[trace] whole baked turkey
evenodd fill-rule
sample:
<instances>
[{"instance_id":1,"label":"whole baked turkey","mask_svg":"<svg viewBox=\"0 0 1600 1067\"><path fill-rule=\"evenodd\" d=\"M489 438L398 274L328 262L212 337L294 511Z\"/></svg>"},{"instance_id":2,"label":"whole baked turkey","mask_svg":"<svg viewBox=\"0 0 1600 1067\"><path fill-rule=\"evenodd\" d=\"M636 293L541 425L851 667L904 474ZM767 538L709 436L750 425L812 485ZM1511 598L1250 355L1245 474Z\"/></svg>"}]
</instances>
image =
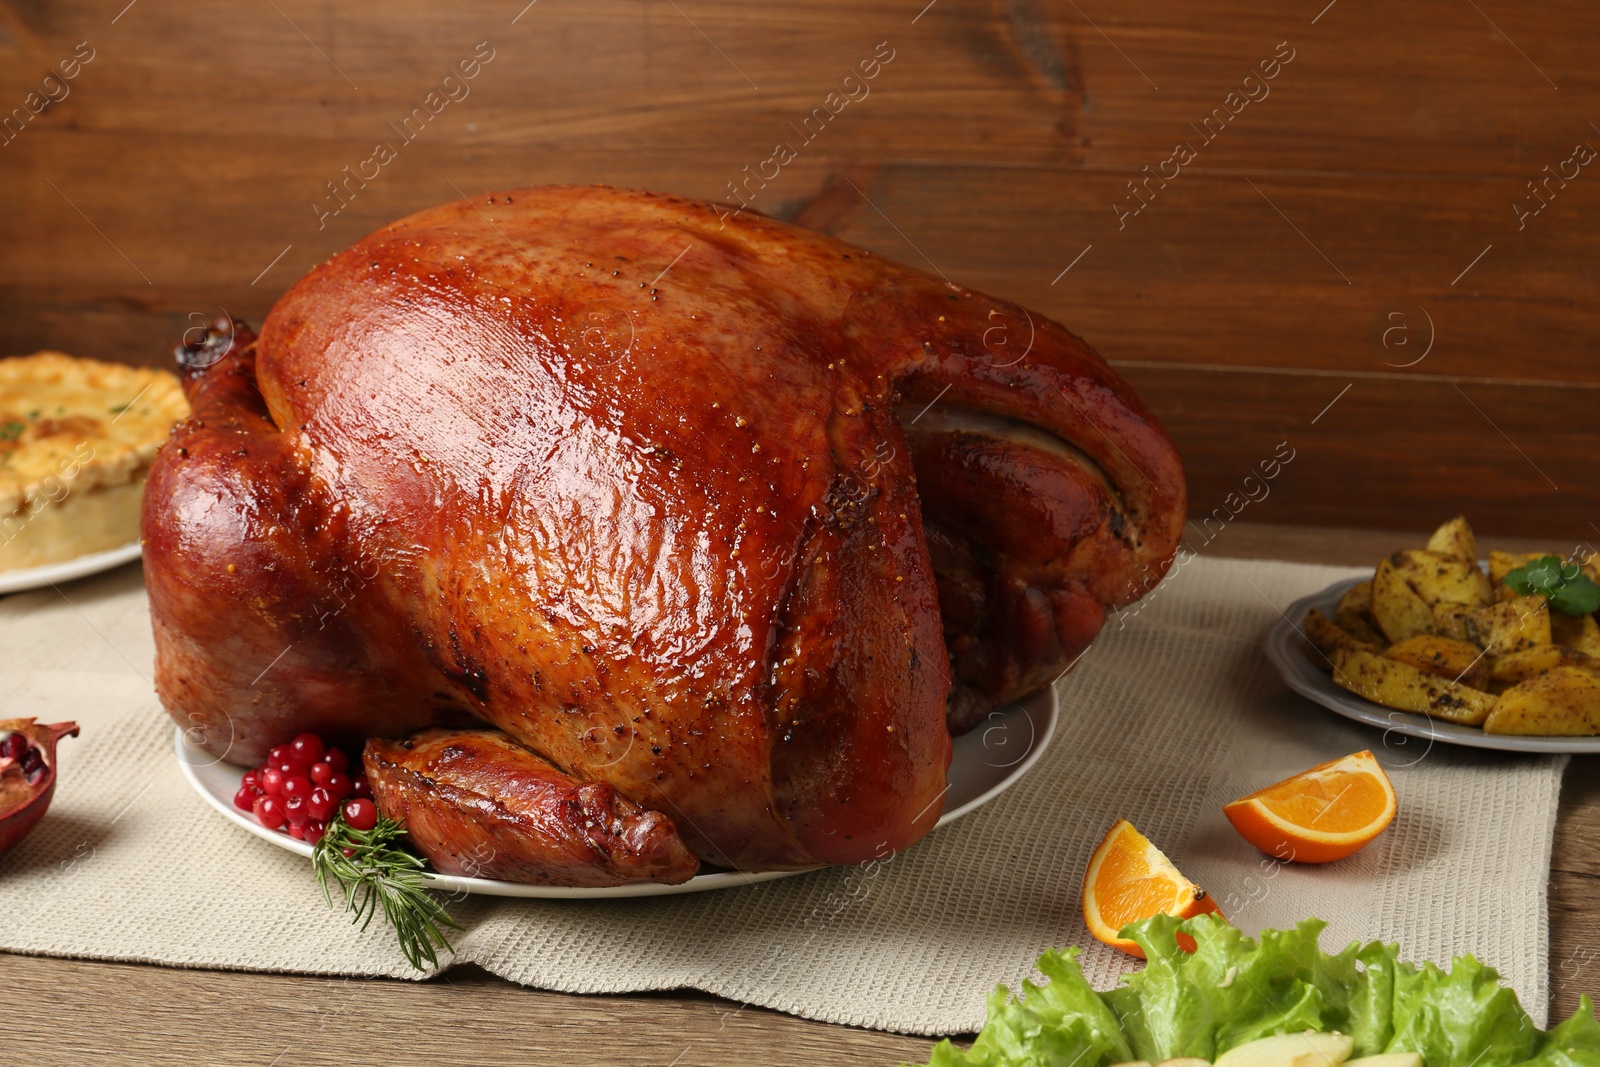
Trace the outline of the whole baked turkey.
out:
<instances>
[{"instance_id":1,"label":"whole baked turkey","mask_svg":"<svg viewBox=\"0 0 1600 1067\"><path fill-rule=\"evenodd\" d=\"M605 187L546 187L486 195L420 212L384 228L310 271L274 306L257 338L233 323L182 353L193 412L154 461L142 529L162 702L198 744L233 763L252 763L296 732L395 739L432 725L492 724L510 738L472 751L513 753L549 773L473 775L512 793L604 782L652 837L659 861L621 862L597 842L595 881L689 877L671 830L702 860L749 870L863 861L917 841L939 818L952 737L998 706L1046 685L1089 645L1109 608L1136 599L1162 576L1177 544L1186 505L1180 462L1170 441L1129 389L1086 344L1052 321L809 230L704 202ZM470 791L431 825L466 827L501 799ZM409 771L411 811L441 787L420 764ZM571 840L594 813L545 804ZM438 865L457 854L447 840L421 842ZM458 769L464 750L433 742Z\"/></svg>"}]
</instances>

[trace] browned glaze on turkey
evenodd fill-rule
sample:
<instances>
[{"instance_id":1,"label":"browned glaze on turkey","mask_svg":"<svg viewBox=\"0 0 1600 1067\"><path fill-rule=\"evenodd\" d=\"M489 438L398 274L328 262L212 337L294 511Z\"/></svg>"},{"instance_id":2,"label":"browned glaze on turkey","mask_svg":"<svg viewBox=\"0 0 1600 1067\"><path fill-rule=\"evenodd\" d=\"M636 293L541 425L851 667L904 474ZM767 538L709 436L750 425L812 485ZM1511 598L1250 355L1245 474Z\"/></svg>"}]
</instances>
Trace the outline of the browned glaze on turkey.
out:
<instances>
[{"instance_id":1,"label":"browned glaze on turkey","mask_svg":"<svg viewBox=\"0 0 1600 1067\"><path fill-rule=\"evenodd\" d=\"M1086 648L1110 607L1133 601L1163 574L1179 537L1185 501L1180 463L1167 436L1101 358L1057 323L822 235L696 201L618 189L557 187L497 193L424 211L386 227L312 270L270 312L257 344L215 342L221 361L187 375L195 413L158 457L147 489L144 530L161 699L215 753L247 763L296 731L396 737L448 715L486 719L567 773L667 815L701 859L744 869L862 861L911 844L934 826L942 807L951 733L1046 683Z\"/></svg>"},{"instance_id":2,"label":"browned glaze on turkey","mask_svg":"<svg viewBox=\"0 0 1600 1067\"><path fill-rule=\"evenodd\" d=\"M374 738L366 744L363 760L377 806L387 816L404 824L411 840L440 873L547 885L608 886L650 881L677 885L695 875L699 862L682 841L670 819L622 797L608 782L576 780L498 731L432 729L400 742Z\"/></svg>"}]
</instances>

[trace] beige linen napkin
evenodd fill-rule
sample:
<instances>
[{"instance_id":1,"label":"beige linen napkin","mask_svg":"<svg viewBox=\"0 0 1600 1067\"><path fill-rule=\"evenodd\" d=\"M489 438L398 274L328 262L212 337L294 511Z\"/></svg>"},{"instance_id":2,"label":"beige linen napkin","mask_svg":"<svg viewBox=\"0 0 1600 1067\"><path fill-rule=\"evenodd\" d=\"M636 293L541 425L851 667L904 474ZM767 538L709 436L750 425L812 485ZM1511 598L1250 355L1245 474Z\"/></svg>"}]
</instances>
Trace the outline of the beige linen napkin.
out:
<instances>
[{"instance_id":1,"label":"beige linen napkin","mask_svg":"<svg viewBox=\"0 0 1600 1067\"><path fill-rule=\"evenodd\" d=\"M1044 947L1081 943L1090 980L1107 987L1132 961L1090 940L1079 913L1079 884L1089 852L1115 818L1128 817L1221 902L1233 922L1250 932L1314 915L1330 921L1325 947L1354 938L1399 940L1409 958L1441 961L1469 951L1498 967L1537 1018L1544 1013L1548 954L1546 882L1563 759L1490 753L1406 740L1343 720L1289 693L1259 651L1262 635L1288 601L1355 572L1327 567L1197 559L1181 569L1141 608L1111 622L1074 672L1058 683L1064 716L1048 754L1011 792L874 869L832 869L731 891L590 903L468 897L450 905L467 929L454 935L455 961L472 961L517 983L572 992L617 992L690 987L816 1019L915 1033L942 1034L976 1030L995 982L1017 985ZM0 861L0 948L21 952L209 967L327 974L413 976L381 925L361 935L322 901L307 861L229 825L188 788L173 754L173 728L151 692L152 642L138 567L0 602L0 715L78 720L83 736L63 742L57 800L36 833ZM1347 861L1319 867L1272 864L1238 837L1220 814L1221 804L1303 768L1366 747L1388 766L1400 799L1399 818L1378 841Z\"/></svg>"}]
</instances>

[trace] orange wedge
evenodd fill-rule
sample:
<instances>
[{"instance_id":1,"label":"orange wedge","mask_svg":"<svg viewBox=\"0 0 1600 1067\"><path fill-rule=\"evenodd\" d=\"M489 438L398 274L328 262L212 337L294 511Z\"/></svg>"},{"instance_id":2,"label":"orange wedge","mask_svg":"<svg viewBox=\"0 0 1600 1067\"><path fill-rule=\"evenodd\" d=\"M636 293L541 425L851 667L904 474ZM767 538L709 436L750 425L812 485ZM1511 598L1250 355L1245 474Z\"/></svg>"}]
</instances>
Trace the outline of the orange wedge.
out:
<instances>
[{"instance_id":1,"label":"orange wedge","mask_svg":"<svg viewBox=\"0 0 1600 1067\"><path fill-rule=\"evenodd\" d=\"M1117 820L1092 854L1084 879L1082 894L1084 919L1091 934L1101 942L1142 959L1146 956L1135 941L1118 936L1127 924L1162 913L1185 919L1203 913L1220 913L1213 899L1176 869L1169 859L1126 820ZM1178 944L1189 952L1195 949L1192 937L1179 933Z\"/></svg>"},{"instance_id":2,"label":"orange wedge","mask_svg":"<svg viewBox=\"0 0 1600 1067\"><path fill-rule=\"evenodd\" d=\"M1365 750L1310 769L1224 806L1224 814L1245 839L1262 851L1279 859L1322 864L1347 857L1373 840L1390 824L1396 812L1396 798L1392 785L1371 751Z\"/></svg>"}]
</instances>

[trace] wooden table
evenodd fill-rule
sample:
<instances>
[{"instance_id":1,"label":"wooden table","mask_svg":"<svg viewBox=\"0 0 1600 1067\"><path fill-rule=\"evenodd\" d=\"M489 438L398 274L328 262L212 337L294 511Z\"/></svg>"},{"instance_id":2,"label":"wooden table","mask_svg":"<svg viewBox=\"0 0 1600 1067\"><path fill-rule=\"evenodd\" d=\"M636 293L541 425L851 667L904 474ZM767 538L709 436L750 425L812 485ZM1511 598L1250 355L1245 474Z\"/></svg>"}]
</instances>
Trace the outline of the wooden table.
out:
<instances>
[{"instance_id":1,"label":"wooden table","mask_svg":"<svg viewBox=\"0 0 1600 1067\"><path fill-rule=\"evenodd\" d=\"M462 968L423 983L181 970L148 966L0 955L0 1063L45 1067L56 1064L275 1064L283 1066L410 1062L445 1065L580 1064L696 1067L717 1064L887 1065L925 1060L931 1041L805 1021L703 995L573 996L522 989L474 968ZM1550 884L1552 1013L1570 1013L1580 992L1600 989L1600 757L1574 758L1564 781ZM1415 540L1415 534L1235 524L1207 549L1220 556L1364 564ZM1537 544L1486 539L1486 546L1529 551Z\"/></svg>"}]
</instances>

